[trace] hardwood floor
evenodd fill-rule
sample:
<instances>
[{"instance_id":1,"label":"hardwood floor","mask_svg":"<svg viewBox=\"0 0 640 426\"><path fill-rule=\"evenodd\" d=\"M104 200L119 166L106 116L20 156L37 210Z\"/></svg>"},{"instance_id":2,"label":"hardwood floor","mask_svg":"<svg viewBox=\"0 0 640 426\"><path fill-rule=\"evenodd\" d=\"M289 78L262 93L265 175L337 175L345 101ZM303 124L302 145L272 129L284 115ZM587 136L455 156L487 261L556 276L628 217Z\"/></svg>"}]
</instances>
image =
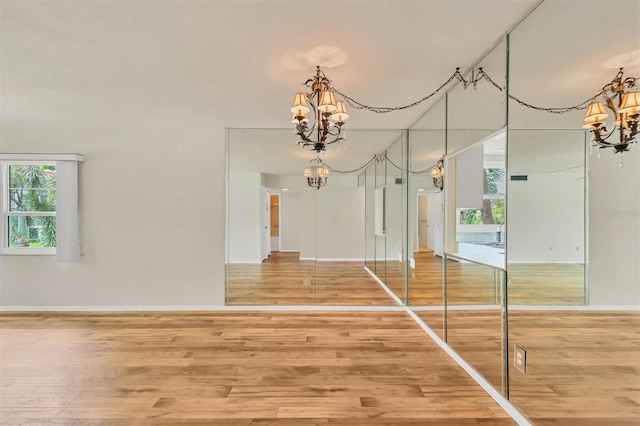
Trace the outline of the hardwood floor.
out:
<instances>
[{"instance_id":1,"label":"hardwood floor","mask_svg":"<svg viewBox=\"0 0 640 426\"><path fill-rule=\"evenodd\" d=\"M0 383L2 390L0 401L0 424L131 425L172 425L189 424L234 425L495 425L514 424L491 398L425 335L405 313L387 312L376 313L306 312L284 313L233 312L224 313L22 314L0 314Z\"/></svg>"},{"instance_id":2,"label":"hardwood floor","mask_svg":"<svg viewBox=\"0 0 640 426\"><path fill-rule=\"evenodd\" d=\"M509 272L509 303L517 305L584 305L584 274L583 265L575 264L510 264L508 268ZM501 297L500 286L496 287L494 281L494 273L492 268L471 263L461 263L450 260L447 264L448 281L447 286L447 300L450 305L476 305L499 304ZM442 259L430 253L414 253L416 266L414 270L410 270L409 283L410 304L414 306L426 306L443 305L442 276Z\"/></svg>"},{"instance_id":3,"label":"hardwood floor","mask_svg":"<svg viewBox=\"0 0 640 426\"><path fill-rule=\"evenodd\" d=\"M284 253L274 252L270 258L261 264L227 264L227 305L354 305L394 306L395 302L388 296L364 269L362 262L328 262L300 261L297 253ZM584 305L583 266L574 264L515 264L509 266L509 303L535 305ZM448 265L448 303L452 305L487 305L500 303L501 287L495 285L493 268L469 263L461 263L449 260ZM416 269L410 269L409 282L409 303L413 306L441 306L443 302L442 259L428 252L415 253ZM396 261L368 262L367 265L401 300L405 300L405 292L403 263Z\"/></svg>"},{"instance_id":4,"label":"hardwood floor","mask_svg":"<svg viewBox=\"0 0 640 426\"><path fill-rule=\"evenodd\" d=\"M370 275L364 270L362 262L328 262L300 261L298 253L286 253L274 252L270 258L261 264L227 264L227 305L361 305L392 306L397 305Z\"/></svg>"},{"instance_id":5,"label":"hardwood floor","mask_svg":"<svg viewBox=\"0 0 640 426\"><path fill-rule=\"evenodd\" d=\"M509 330L510 400L538 425L640 425L640 312L518 311L509 311ZM501 319L499 311L448 311L448 343L468 362L497 388L501 386ZM527 349L527 371L524 375L513 367L513 344L517 344ZM417 312L426 323L434 321L434 312Z\"/></svg>"}]
</instances>

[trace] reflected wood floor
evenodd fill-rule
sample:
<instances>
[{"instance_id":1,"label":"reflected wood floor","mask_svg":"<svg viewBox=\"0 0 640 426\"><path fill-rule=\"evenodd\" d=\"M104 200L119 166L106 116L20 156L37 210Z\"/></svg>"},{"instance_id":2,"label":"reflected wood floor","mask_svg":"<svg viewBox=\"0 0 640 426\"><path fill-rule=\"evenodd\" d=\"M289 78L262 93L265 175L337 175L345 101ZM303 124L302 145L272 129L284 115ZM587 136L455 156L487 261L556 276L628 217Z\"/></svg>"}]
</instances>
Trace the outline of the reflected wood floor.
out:
<instances>
[{"instance_id":1,"label":"reflected wood floor","mask_svg":"<svg viewBox=\"0 0 640 426\"><path fill-rule=\"evenodd\" d=\"M298 253L275 252L262 264L227 264L227 305L343 305L363 305L392 306L396 304L371 276L364 270L363 262L330 262L300 261Z\"/></svg>"},{"instance_id":2,"label":"reflected wood floor","mask_svg":"<svg viewBox=\"0 0 640 426\"><path fill-rule=\"evenodd\" d=\"M640 425L640 312L521 311L509 311L509 330L510 400L538 425ZM497 311L448 311L448 342L456 351L497 388L501 387L501 313ZM513 344L517 344L527 349L527 371L524 375L513 367ZM426 323L442 324L442 315L438 317L435 312L417 312Z\"/></svg>"},{"instance_id":3,"label":"reflected wood floor","mask_svg":"<svg viewBox=\"0 0 640 426\"><path fill-rule=\"evenodd\" d=\"M509 264L509 303L517 305L584 305L584 274L583 265L577 264ZM500 286L496 289L494 283L494 273L492 268L467 262L463 263L449 260L447 269L448 279L447 296L449 305L476 305L499 304L501 299ZM442 259L430 253L419 252L414 254L416 262L416 270L410 270L409 288L411 305L418 306L443 305Z\"/></svg>"},{"instance_id":4,"label":"reflected wood floor","mask_svg":"<svg viewBox=\"0 0 640 426\"><path fill-rule=\"evenodd\" d=\"M260 264L227 264L227 305L361 305L392 306L396 303L388 296L364 269L362 262L326 262L300 261L297 253L282 253L274 252L268 260ZM583 266L574 264L510 264L509 304L546 305L584 305ZM450 260L448 264L448 302L452 305L484 305L499 304L501 299L501 287L494 284L494 273L492 268L471 263L461 263ZM409 303L414 306L441 306L443 302L442 277L442 259L428 252L415 253L416 269L410 270L409 287ZM366 265L401 299L405 299L403 263L398 261L376 262L367 261Z\"/></svg>"},{"instance_id":5,"label":"reflected wood floor","mask_svg":"<svg viewBox=\"0 0 640 426\"><path fill-rule=\"evenodd\" d=\"M0 424L131 425L367 425L509 425L514 423L481 388L419 329L406 313L392 312L368 313L318 312L229 312L221 313L0 314L0 387Z\"/></svg>"}]
</instances>

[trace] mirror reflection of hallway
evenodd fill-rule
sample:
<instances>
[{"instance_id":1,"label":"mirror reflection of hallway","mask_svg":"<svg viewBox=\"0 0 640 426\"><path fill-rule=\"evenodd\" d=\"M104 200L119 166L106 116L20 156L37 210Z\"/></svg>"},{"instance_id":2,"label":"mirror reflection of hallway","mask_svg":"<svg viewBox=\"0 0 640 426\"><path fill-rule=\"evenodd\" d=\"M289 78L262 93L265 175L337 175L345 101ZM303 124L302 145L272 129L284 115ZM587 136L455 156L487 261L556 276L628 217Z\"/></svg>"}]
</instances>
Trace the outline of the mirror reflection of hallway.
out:
<instances>
[{"instance_id":1,"label":"mirror reflection of hallway","mask_svg":"<svg viewBox=\"0 0 640 426\"><path fill-rule=\"evenodd\" d=\"M318 190L309 186L303 172L313 154L309 151L292 149L292 145L282 142L291 139L291 129L230 129L228 143L227 254L226 305L305 305L360 306L364 305L391 306L397 304L364 268L365 249L364 245L365 203L364 182L356 172L344 174L332 173L327 185ZM370 160L374 151L382 151L399 135L398 131L355 131L349 134L350 149L339 151L332 146L327 152L324 160L337 170L353 170ZM261 141L252 151L245 148L257 139ZM261 243L266 245L266 257L260 249ZM357 146L367 148L360 151Z\"/></svg>"},{"instance_id":2,"label":"mirror reflection of hallway","mask_svg":"<svg viewBox=\"0 0 640 426\"><path fill-rule=\"evenodd\" d=\"M271 253L280 251L280 194L271 194L270 199L270 221Z\"/></svg>"},{"instance_id":3,"label":"mirror reflection of hallway","mask_svg":"<svg viewBox=\"0 0 640 426\"><path fill-rule=\"evenodd\" d=\"M435 205L433 201L429 199L430 195L418 195L418 201L417 205L418 209L417 215L418 219L417 230L418 228L418 243L417 252L433 252L434 244L434 228L430 225L430 221L433 220L435 211L434 209Z\"/></svg>"}]
</instances>

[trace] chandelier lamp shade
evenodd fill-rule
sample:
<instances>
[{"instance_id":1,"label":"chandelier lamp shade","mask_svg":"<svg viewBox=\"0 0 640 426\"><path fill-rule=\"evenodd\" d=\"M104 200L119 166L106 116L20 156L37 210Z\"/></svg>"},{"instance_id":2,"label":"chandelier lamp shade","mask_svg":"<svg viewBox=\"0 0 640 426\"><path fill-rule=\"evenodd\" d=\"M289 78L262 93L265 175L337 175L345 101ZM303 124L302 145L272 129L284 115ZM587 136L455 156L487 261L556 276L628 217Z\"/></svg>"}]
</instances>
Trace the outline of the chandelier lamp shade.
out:
<instances>
[{"instance_id":1,"label":"chandelier lamp shade","mask_svg":"<svg viewBox=\"0 0 640 426\"><path fill-rule=\"evenodd\" d=\"M319 189L327 184L329 174L329 170L323 163L321 159L317 153L310 161L310 165L304 171L304 175L307 179L308 186L319 190Z\"/></svg>"},{"instance_id":2,"label":"chandelier lamp shade","mask_svg":"<svg viewBox=\"0 0 640 426\"><path fill-rule=\"evenodd\" d=\"M638 119L640 115L640 93L629 91L636 86L637 79L633 77L623 78L623 67L619 71L613 81L602 88L601 92L604 102L595 101L588 105L583 127L592 131L594 146L601 148L613 148L617 154L629 151L629 145L637 142L636 137L638 133ZM613 114L614 121L611 131L607 129L605 121L610 115L607 109Z\"/></svg>"},{"instance_id":3,"label":"chandelier lamp shade","mask_svg":"<svg viewBox=\"0 0 640 426\"><path fill-rule=\"evenodd\" d=\"M343 126L345 122L349 117L344 101L336 101L334 91L329 80L318 66L314 77L306 81L304 85L312 90L308 93L297 93L291 110L292 114L292 121L298 145L302 147L309 147L318 153L326 150L326 146L338 142L345 141Z\"/></svg>"}]
</instances>

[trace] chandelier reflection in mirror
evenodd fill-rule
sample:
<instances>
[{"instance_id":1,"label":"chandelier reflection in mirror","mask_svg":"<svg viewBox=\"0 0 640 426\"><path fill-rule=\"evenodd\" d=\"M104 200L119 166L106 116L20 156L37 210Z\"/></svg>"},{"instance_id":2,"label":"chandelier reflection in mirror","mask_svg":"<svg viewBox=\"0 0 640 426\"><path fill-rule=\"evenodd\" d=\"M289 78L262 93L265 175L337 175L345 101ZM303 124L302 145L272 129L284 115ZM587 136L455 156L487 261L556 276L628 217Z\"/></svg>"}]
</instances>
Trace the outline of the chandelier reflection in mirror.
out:
<instances>
[{"instance_id":1,"label":"chandelier reflection in mirror","mask_svg":"<svg viewBox=\"0 0 640 426\"><path fill-rule=\"evenodd\" d=\"M319 190L319 189L327 184L328 177L329 173L329 169L324 165L318 153L310 161L310 165L304 171L304 175L307 179L308 186Z\"/></svg>"},{"instance_id":2,"label":"chandelier reflection in mirror","mask_svg":"<svg viewBox=\"0 0 640 426\"><path fill-rule=\"evenodd\" d=\"M589 129L593 135L593 145L601 148L613 148L617 154L629 151L629 145L637 142L635 138L638 133L638 118L640 114L640 93L630 91L636 84L637 79L633 77L624 78L622 67L610 84L605 85L597 96L602 95L604 102L592 102L588 107L583 127ZM605 120L609 115L605 106L612 112L615 118L613 126L610 132L606 126ZM620 166L624 165L621 159Z\"/></svg>"},{"instance_id":3,"label":"chandelier reflection in mirror","mask_svg":"<svg viewBox=\"0 0 640 426\"><path fill-rule=\"evenodd\" d=\"M345 141L343 126L344 122L349 118L344 101L335 101L335 92L330 81L318 65L315 76L303 84L311 89L311 93L297 93L291 111L293 115L292 120L298 145L302 147L309 147L318 153L326 150L326 146L335 143ZM310 124L309 116L310 112L313 120Z\"/></svg>"},{"instance_id":4,"label":"chandelier reflection in mirror","mask_svg":"<svg viewBox=\"0 0 640 426\"><path fill-rule=\"evenodd\" d=\"M438 188L438 189L442 190L444 185L444 157L441 157L438 161L436 165L432 168L431 173L432 178L434 187Z\"/></svg>"}]
</instances>

